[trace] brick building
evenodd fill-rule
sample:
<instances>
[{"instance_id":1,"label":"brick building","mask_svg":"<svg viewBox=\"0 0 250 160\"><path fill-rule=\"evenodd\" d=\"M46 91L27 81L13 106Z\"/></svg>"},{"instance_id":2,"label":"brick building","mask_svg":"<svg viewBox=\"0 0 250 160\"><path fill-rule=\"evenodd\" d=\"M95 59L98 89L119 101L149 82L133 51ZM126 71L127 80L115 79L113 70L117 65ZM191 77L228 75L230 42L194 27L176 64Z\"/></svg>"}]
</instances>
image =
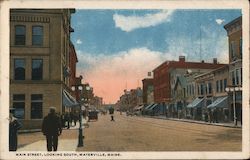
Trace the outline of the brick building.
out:
<instances>
[{"instance_id":1,"label":"brick building","mask_svg":"<svg viewBox=\"0 0 250 160\"><path fill-rule=\"evenodd\" d=\"M71 96L69 94L70 90L70 59L70 34L73 29L70 27L71 15L76 10L72 9L12 9L10 12L10 107L16 108L15 116L21 120L23 124L23 129L32 128L40 128L43 117L48 114L50 105L56 107L57 112L63 113L65 103L74 103L74 101L70 100Z\"/></svg>"},{"instance_id":2,"label":"brick building","mask_svg":"<svg viewBox=\"0 0 250 160\"><path fill-rule=\"evenodd\" d=\"M164 103L166 104L171 102L172 98L173 88L175 84L175 82L178 76L183 75L185 74L187 70L191 70L195 72L200 71L207 71L218 68L224 65L225 64L218 64L216 60L215 59L213 63L205 63L204 61L200 62L186 62L184 56L180 56L178 61L167 61L163 63L159 66L153 70L154 76L153 84L154 86L154 99L155 103Z\"/></svg>"}]
</instances>

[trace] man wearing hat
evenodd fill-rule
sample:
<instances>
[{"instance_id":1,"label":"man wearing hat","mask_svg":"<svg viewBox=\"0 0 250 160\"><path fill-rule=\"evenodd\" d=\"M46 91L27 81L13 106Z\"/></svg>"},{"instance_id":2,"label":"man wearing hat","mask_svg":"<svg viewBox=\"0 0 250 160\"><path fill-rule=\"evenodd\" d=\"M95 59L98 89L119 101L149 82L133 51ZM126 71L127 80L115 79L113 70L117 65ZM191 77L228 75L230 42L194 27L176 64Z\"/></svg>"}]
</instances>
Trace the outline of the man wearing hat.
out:
<instances>
[{"instance_id":1,"label":"man wearing hat","mask_svg":"<svg viewBox=\"0 0 250 160\"><path fill-rule=\"evenodd\" d=\"M55 111L55 107L50 107L50 111L48 115L45 117L44 117L42 125L42 131L45 136L46 136L47 144L47 151L52 151L52 147L53 149L53 151L57 151L58 141L58 137L62 132L61 122L59 117L56 115Z\"/></svg>"},{"instance_id":2,"label":"man wearing hat","mask_svg":"<svg viewBox=\"0 0 250 160\"><path fill-rule=\"evenodd\" d=\"M15 151L17 150L18 140L18 131L22 126L20 122L13 116L15 110L14 108L10 108L9 119L9 151Z\"/></svg>"}]
</instances>

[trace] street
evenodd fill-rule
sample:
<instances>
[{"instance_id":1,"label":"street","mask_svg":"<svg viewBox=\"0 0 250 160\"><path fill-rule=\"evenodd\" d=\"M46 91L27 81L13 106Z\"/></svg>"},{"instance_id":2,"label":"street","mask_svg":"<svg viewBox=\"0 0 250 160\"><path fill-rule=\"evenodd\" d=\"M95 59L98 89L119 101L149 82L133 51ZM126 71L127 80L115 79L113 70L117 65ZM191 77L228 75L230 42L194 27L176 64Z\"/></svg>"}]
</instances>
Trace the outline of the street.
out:
<instances>
[{"instance_id":1,"label":"street","mask_svg":"<svg viewBox=\"0 0 250 160\"><path fill-rule=\"evenodd\" d=\"M85 147L77 149L81 150L86 151L241 151L241 129L237 129L215 126L173 121L139 117L134 116L130 116L115 114L115 122L110 122L110 115L100 116L98 122L90 122L90 128L85 130Z\"/></svg>"},{"instance_id":2,"label":"street","mask_svg":"<svg viewBox=\"0 0 250 160\"><path fill-rule=\"evenodd\" d=\"M86 151L241 151L241 138L242 130L239 128L232 128L200 124L158 119L132 116L127 116L123 113L122 115L115 113L115 122L110 121L110 115L99 115L98 121L93 121L89 122L89 128L84 128L84 147L77 148L78 129L74 128L69 130L63 130L63 134L59 137L59 151L67 150ZM21 150L30 150L34 149L30 144L32 143L37 145L40 144L44 145L42 150L46 150L45 138L40 131L36 133L19 134L19 148L22 147ZM71 147L65 147L66 144Z\"/></svg>"}]
</instances>

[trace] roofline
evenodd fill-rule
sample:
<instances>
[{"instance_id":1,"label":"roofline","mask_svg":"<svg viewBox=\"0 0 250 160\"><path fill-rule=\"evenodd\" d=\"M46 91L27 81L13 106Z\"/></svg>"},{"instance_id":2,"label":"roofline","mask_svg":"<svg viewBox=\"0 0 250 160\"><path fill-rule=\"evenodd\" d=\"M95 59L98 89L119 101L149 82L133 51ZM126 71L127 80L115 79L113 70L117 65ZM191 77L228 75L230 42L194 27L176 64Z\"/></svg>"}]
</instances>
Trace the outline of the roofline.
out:
<instances>
[{"instance_id":1,"label":"roofline","mask_svg":"<svg viewBox=\"0 0 250 160\"><path fill-rule=\"evenodd\" d=\"M208 72L201 74L198 75L193 78L196 78L209 74L213 73L221 69L223 69L230 66L228 65L230 64L226 64L225 66L220 67Z\"/></svg>"},{"instance_id":2,"label":"roofline","mask_svg":"<svg viewBox=\"0 0 250 160\"><path fill-rule=\"evenodd\" d=\"M207 63L203 62L205 63L201 62L186 62L186 61L183 63L188 65L189 64L202 64L215 65L219 65L217 66L222 65L228 65L224 63L216 63L216 64L212 62L211 63ZM153 70L153 72L158 69L164 66L164 64L165 66L167 62L169 62L169 64L177 63L181 62L179 61L166 61L164 62ZM170 68L187 68L185 67L171 67L170 65Z\"/></svg>"},{"instance_id":3,"label":"roofline","mask_svg":"<svg viewBox=\"0 0 250 160\"><path fill-rule=\"evenodd\" d=\"M237 18L236 18L225 25L224 26L224 27L226 30L233 24L241 20L242 20L242 16L241 16Z\"/></svg>"}]
</instances>

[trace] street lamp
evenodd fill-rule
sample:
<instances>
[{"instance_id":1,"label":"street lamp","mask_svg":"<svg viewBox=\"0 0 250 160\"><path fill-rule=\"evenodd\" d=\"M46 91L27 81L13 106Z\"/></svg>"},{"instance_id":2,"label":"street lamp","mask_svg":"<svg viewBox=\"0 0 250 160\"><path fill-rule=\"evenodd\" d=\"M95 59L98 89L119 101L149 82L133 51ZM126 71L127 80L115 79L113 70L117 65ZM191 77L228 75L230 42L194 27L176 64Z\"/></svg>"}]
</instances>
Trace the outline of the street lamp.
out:
<instances>
[{"instance_id":1,"label":"street lamp","mask_svg":"<svg viewBox=\"0 0 250 160\"><path fill-rule=\"evenodd\" d=\"M232 86L234 87L227 87L226 86L225 91L228 93L232 92L233 94L233 103L234 117L234 125L237 126L237 122L236 109L236 97L235 99L236 93L237 91L241 91L242 89L243 88L236 86Z\"/></svg>"},{"instance_id":2,"label":"street lamp","mask_svg":"<svg viewBox=\"0 0 250 160\"><path fill-rule=\"evenodd\" d=\"M79 130L78 143L78 147L82 147L83 145L83 135L82 120L82 112L81 103L79 103L80 111L80 117L79 124L80 122ZM82 91L83 88L82 85L75 85L77 86L72 86L71 90L72 89L74 91L79 91L77 90Z\"/></svg>"}]
</instances>

